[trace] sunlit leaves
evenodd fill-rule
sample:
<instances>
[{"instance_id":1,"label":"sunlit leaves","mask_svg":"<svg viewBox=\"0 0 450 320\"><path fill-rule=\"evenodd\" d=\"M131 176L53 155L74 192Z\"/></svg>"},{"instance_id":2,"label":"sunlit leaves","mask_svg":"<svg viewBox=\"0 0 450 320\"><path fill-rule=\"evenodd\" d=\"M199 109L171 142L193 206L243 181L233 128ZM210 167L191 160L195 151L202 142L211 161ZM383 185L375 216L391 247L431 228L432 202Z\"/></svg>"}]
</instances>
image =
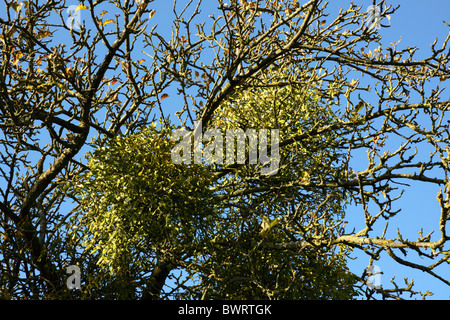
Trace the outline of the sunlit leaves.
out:
<instances>
[{"instance_id":1,"label":"sunlit leaves","mask_svg":"<svg viewBox=\"0 0 450 320\"><path fill-rule=\"evenodd\" d=\"M361 111L364 106L365 105L363 101L360 101L355 107L353 113L355 117L360 111Z\"/></svg>"},{"instance_id":2,"label":"sunlit leaves","mask_svg":"<svg viewBox=\"0 0 450 320\"><path fill-rule=\"evenodd\" d=\"M47 37L53 34L48 30L42 30L38 32L36 36L38 40L39 39L42 39Z\"/></svg>"},{"instance_id":3,"label":"sunlit leaves","mask_svg":"<svg viewBox=\"0 0 450 320\"><path fill-rule=\"evenodd\" d=\"M281 149L281 161L286 165L286 170L295 176L301 176L305 171L301 167L315 168L318 173L321 167L325 170L330 170L333 161L339 161L332 150L328 153L317 154L316 150L321 152L331 147L330 142L338 137L338 132L332 132L312 138L308 138L306 133L318 126L327 125L336 120L337 117L331 109L332 100L323 98L319 90L321 81L311 82L310 70L299 67L285 66L284 67L270 68L266 73L259 75L258 79L245 89L237 91L231 99L223 103L216 113L213 124L224 129L231 128L243 128L269 129L276 128L280 130L280 140L289 139L297 135L306 135L297 143L292 143L287 147ZM288 173L282 170L282 175ZM314 172L310 175L314 178Z\"/></svg>"},{"instance_id":4,"label":"sunlit leaves","mask_svg":"<svg viewBox=\"0 0 450 320\"><path fill-rule=\"evenodd\" d=\"M37 279L46 270L62 270L66 263L80 263L84 272L83 295L94 298L116 296L138 297L159 260L169 257L175 271L168 278L186 298L350 298L354 281L348 271L345 257L349 250L359 247L376 259L383 248L374 246L385 235L368 233L380 228L353 231L354 247L347 238L338 248L333 242L343 233L342 217L350 196L370 204L363 210L367 217L379 205L381 217L389 218L392 195L389 185L396 182L396 173L412 172L413 179L446 185L444 178L433 178L437 167L448 168L440 159L419 163L402 150L413 150L422 137L436 146L435 155L444 153L441 144L447 145L448 133L444 112L449 104L444 101L434 108L442 89L432 90L432 78L448 81L446 44L431 47L432 57L418 61L411 57L417 48L398 49L394 42L387 49L373 30L362 30L363 8L352 4L349 10L327 13L325 2L288 0L248 1L219 1L220 7L209 15L202 6L207 1L187 2L185 11L178 5L162 14L175 14L171 39L154 21L156 9L141 10L149 1L137 0L116 6L90 2L89 7L76 1L70 10L53 2L7 1L1 35L2 112L4 133L2 148L3 205L33 221L27 228L6 217L1 221L6 231L1 238L2 265L13 270L0 272L0 295L38 298L57 286L59 280ZM279 129L282 146L280 172L272 177L260 176L259 164L231 166L178 166L170 161L170 131L176 128L143 128L171 106L179 107L180 122L189 126L202 115L209 114L208 125L222 129ZM370 166L365 175L345 166L345 159L356 158L352 150L368 150ZM42 238L33 250L44 244L34 257L27 251L24 233ZM381 148L389 149L391 140L403 140L397 161ZM376 84L369 100L360 87L372 79ZM80 207L70 213L65 207L66 196L71 196ZM83 27L71 29L67 14L83 21ZM71 233L65 243L66 220L72 214ZM82 156L87 146L97 148L85 161ZM408 106L414 94L420 96L421 105ZM361 247L357 234L375 242ZM28 212L20 206L29 199L38 200L27 204ZM430 118L418 117L422 110L429 112ZM386 7L384 11L387 23L392 12ZM423 250L405 241L405 248ZM73 179L70 189L60 183ZM405 135L405 128L414 132L414 136ZM180 293L169 288L172 298ZM189 281L174 275L182 272ZM50 263L39 266L45 257ZM448 205L442 200L442 213ZM6 285L11 291L3 294Z\"/></svg>"},{"instance_id":5,"label":"sunlit leaves","mask_svg":"<svg viewBox=\"0 0 450 320\"><path fill-rule=\"evenodd\" d=\"M302 187L316 184L333 175L338 167L342 165L340 157L334 146L339 132L308 136L308 132L313 132L317 126L325 126L337 120L331 108L331 100L324 99L318 89L321 85L321 81L311 82L310 70L280 62L279 66L270 68L247 86L241 88L228 100L224 101L214 115L212 126L223 130L240 128L244 130L250 129L276 128L280 130L280 141L302 135L300 140L280 149L282 167L278 175L263 180L251 165L245 165L225 175L219 186L228 192L230 198L236 200L236 206L226 207L227 222L218 226L216 241L225 243L226 252L216 252L201 269L210 275L202 285L214 287L206 293L208 298L246 299L251 298L322 298L326 297L343 298L351 297L353 280L345 265L345 255L336 256L330 253L312 251L294 255L287 251L272 250L272 245L298 240L316 242L338 235L341 231L338 227L339 221L343 214L343 193L333 192L310 191ZM230 281L238 275L248 281L234 282ZM311 286L317 289L304 294L304 286ZM238 196L240 188L249 192L249 196ZM330 277L325 281L321 273L326 269ZM283 182L289 187L277 189ZM343 291L334 290L339 286Z\"/></svg>"},{"instance_id":6,"label":"sunlit leaves","mask_svg":"<svg viewBox=\"0 0 450 320\"><path fill-rule=\"evenodd\" d=\"M263 235L267 234L269 232L278 224L279 224L280 220L279 218L275 218L274 220L270 220L267 216L263 216L262 219L261 225L261 229L260 234Z\"/></svg>"}]
</instances>

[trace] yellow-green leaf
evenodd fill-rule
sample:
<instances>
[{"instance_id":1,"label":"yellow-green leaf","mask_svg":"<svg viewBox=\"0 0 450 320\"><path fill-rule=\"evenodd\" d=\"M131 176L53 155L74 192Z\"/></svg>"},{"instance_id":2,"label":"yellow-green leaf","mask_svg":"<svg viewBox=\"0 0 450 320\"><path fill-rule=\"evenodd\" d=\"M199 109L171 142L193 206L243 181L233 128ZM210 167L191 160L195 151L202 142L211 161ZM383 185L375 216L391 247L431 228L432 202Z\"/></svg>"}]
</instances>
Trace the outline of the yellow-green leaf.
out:
<instances>
[{"instance_id":1,"label":"yellow-green leaf","mask_svg":"<svg viewBox=\"0 0 450 320\"><path fill-rule=\"evenodd\" d=\"M270 225L270 221L268 217L264 216L262 218L261 228L262 228L261 232L265 232L269 229Z\"/></svg>"},{"instance_id":2,"label":"yellow-green leaf","mask_svg":"<svg viewBox=\"0 0 450 320\"><path fill-rule=\"evenodd\" d=\"M37 36L38 39L42 39L51 35L52 33L50 31L46 30L44 31L39 31L36 36Z\"/></svg>"},{"instance_id":3,"label":"yellow-green leaf","mask_svg":"<svg viewBox=\"0 0 450 320\"><path fill-rule=\"evenodd\" d=\"M281 219L277 218L275 219L271 222L269 226L269 230L276 226L281 221L279 220Z\"/></svg>"},{"instance_id":4,"label":"yellow-green leaf","mask_svg":"<svg viewBox=\"0 0 450 320\"><path fill-rule=\"evenodd\" d=\"M364 103L365 102L361 101L355 106L354 113L355 114L356 114L360 112L364 105Z\"/></svg>"},{"instance_id":5,"label":"yellow-green leaf","mask_svg":"<svg viewBox=\"0 0 450 320\"><path fill-rule=\"evenodd\" d=\"M104 21L103 25L106 25L115 21L111 19L108 19Z\"/></svg>"},{"instance_id":6,"label":"yellow-green leaf","mask_svg":"<svg viewBox=\"0 0 450 320\"><path fill-rule=\"evenodd\" d=\"M16 12L20 11L23 6L23 3L14 2L9 5L13 8L13 10Z\"/></svg>"}]
</instances>

